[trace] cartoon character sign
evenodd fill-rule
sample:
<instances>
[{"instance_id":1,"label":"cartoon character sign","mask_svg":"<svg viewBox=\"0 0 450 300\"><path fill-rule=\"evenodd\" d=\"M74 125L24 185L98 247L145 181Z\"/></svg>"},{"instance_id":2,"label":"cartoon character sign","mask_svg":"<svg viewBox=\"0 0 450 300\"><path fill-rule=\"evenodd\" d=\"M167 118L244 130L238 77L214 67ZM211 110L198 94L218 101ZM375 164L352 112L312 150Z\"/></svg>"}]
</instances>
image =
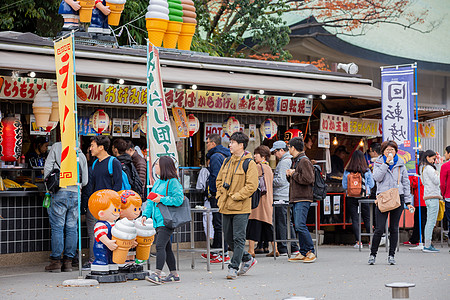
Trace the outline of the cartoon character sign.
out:
<instances>
[{"instance_id":1,"label":"cartoon character sign","mask_svg":"<svg viewBox=\"0 0 450 300\"><path fill-rule=\"evenodd\" d=\"M99 275L118 274L118 266L112 262L112 252L118 247L116 243L112 238L112 229L120 215L120 211L121 199L118 193L112 190L100 190L93 193L89 199L88 207L93 216L99 220L95 225L94 230L94 235L95 239L93 248L95 259L91 266L91 275Z\"/></svg>"}]
</instances>

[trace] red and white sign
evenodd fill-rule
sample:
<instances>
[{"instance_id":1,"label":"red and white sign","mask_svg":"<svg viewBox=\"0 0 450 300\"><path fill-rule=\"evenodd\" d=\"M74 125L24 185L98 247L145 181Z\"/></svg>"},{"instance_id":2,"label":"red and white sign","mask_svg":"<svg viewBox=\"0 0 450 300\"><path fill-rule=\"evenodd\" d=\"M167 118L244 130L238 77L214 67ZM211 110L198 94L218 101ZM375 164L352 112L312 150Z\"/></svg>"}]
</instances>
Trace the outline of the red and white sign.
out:
<instances>
[{"instance_id":1,"label":"red and white sign","mask_svg":"<svg viewBox=\"0 0 450 300\"><path fill-rule=\"evenodd\" d=\"M320 131L325 132L343 134L349 134L350 130L349 125L350 127L350 117L346 116L343 116L327 114L322 113L321 115L320 122Z\"/></svg>"},{"instance_id":2,"label":"red and white sign","mask_svg":"<svg viewBox=\"0 0 450 300\"><path fill-rule=\"evenodd\" d=\"M207 137L211 134L219 134L222 139L223 142L229 142L229 138L225 135L222 125L223 124L217 123L205 123L204 136L204 140L206 143Z\"/></svg>"}]
</instances>

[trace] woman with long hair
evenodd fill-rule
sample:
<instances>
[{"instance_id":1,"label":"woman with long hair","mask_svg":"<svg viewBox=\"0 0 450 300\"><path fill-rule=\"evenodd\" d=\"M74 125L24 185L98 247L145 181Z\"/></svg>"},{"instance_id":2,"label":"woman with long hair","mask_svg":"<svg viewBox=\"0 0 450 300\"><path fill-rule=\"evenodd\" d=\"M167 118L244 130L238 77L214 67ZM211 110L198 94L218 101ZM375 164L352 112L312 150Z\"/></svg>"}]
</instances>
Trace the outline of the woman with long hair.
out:
<instances>
[{"instance_id":1,"label":"woman with long hair","mask_svg":"<svg viewBox=\"0 0 450 300\"><path fill-rule=\"evenodd\" d=\"M436 153L431 150L424 151L424 153L419 166L419 172L424 188L424 198L427 209L427 218L425 228L425 235L424 233L425 242L423 252L430 252L428 253L440 252L431 244L433 230L436 223L437 217L439 210L439 200L442 199L440 191L440 175L435 165L436 157Z\"/></svg>"},{"instance_id":2,"label":"woman with long hair","mask_svg":"<svg viewBox=\"0 0 450 300\"><path fill-rule=\"evenodd\" d=\"M377 195L392 188L398 188L400 199L400 206L390 211L381 212L377 206L375 211L376 227L371 246L371 253L368 262L371 265L375 264L376 257L381 238L382 237L388 216L390 215L389 230L389 245L388 264L395 265L396 263L394 256L398 241L398 234L400 218L406 202L409 209L414 211L414 208L411 204L410 185L408 173L403 159L397 154L398 150L398 144L394 141L384 141L381 146L382 155L376 161L374 167L373 177L377 184Z\"/></svg>"},{"instance_id":3,"label":"woman with long hair","mask_svg":"<svg viewBox=\"0 0 450 300\"><path fill-rule=\"evenodd\" d=\"M146 277L146 280L158 285L165 282L180 282L180 278L176 270L176 261L172 249L171 236L175 230L164 226L164 219L157 205L159 203L169 206L181 206L184 200L183 189L181 184L178 179L177 171L173 159L169 156L162 156L155 162L155 173L159 178L154 184L151 192L148 196L149 201L143 213L142 224L145 225L146 218L152 218L154 226L156 230L156 268L153 273ZM161 272L165 263L167 264L170 274L164 278L161 278Z\"/></svg>"},{"instance_id":4,"label":"woman with long hair","mask_svg":"<svg viewBox=\"0 0 450 300\"><path fill-rule=\"evenodd\" d=\"M263 243L264 242L272 242L273 247L273 226L272 222L273 210L273 189L272 185L273 181L273 173L268 163L271 154L269 147L262 145L254 149L254 159L257 164L258 176L263 176L266 189L265 193L261 195L259 205L255 208L251 210L247 227L247 232L246 236L249 241L249 252L254 258L255 254L255 242ZM276 246L271 254L276 255Z\"/></svg>"},{"instance_id":5,"label":"woman with long hair","mask_svg":"<svg viewBox=\"0 0 450 300\"><path fill-rule=\"evenodd\" d=\"M359 199L365 198L371 194L371 190L375 184L372 175L372 173L369 168L364 155L360 150L355 150L344 173L342 181L343 188L348 191L348 184L356 185L358 189L361 187L358 196L355 192L350 194L347 193L346 204L352 220L352 227L356 240L355 248L363 248L362 242L359 239L359 214L358 216ZM370 211L369 204L363 203L361 206L361 212L366 230L366 232L370 232Z\"/></svg>"}]
</instances>

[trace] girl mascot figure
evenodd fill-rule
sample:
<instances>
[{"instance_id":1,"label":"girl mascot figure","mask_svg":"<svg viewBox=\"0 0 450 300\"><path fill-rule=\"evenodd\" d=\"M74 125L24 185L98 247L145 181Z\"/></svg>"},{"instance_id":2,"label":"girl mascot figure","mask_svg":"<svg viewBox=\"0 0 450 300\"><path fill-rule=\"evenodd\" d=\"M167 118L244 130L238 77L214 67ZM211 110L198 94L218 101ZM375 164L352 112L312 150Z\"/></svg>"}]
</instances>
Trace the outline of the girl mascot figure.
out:
<instances>
[{"instance_id":1,"label":"girl mascot figure","mask_svg":"<svg viewBox=\"0 0 450 300\"><path fill-rule=\"evenodd\" d=\"M95 240L93 249L95 257L94 261L91 265L91 275L99 275L118 274L118 265L112 262L112 253L118 246L115 240L112 240L112 229L116 221L120 215L121 198L117 192L105 189L97 191L90 196L88 205L91 213L98 220L94 227L94 232Z\"/></svg>"}]
</instances>

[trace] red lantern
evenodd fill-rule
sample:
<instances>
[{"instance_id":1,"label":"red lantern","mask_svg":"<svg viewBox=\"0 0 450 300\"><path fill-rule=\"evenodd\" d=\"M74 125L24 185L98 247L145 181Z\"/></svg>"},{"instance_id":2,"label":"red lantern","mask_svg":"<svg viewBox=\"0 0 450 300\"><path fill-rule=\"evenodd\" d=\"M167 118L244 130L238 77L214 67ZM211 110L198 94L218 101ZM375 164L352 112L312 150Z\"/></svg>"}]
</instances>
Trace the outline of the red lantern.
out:
<instances>
[{"instance_id":1,"label":"red lantern","mask_svg":"<svg viewBox=\"0 0 450 300\"><path fill-rule=\"evenodd\" d=\"M103 110L99 109L91 116L90 121L90 126L99 134L108 129L110 121L109 117Z\"/></svg>"},{"instance_id":2,"label":"red lantern","mask_svg":"<svg viewBox=\"0 0 450 300\"><path fill-rule=\"evenodd\" d=\"M199 122L198 118L193 115L194 114L189 114L188 118L189 130L189 136L193 136L197 131L198 133L199 127Z\"/></svg>"},{"instance_id":3,"label":"red lantern","mask_svg":"<svg viewBox=\"0 0 450 300\"><path fill-rule=\"evenodd\" d=\"M284 135L284 140L287 142L289 142L289 140L295 137L299 137L303 138L303 135L301 130L297 129L290 129L286 131Z\"/></svg>"},{"instance_id":4,"label":"red lantern","mask_svg":"<svg viewBox=\"0 0 450 300\"><path fill-rule=\"evenodd\" d=\"M277 134L278 128L277 124L271 119L269 118L270 119L266 119L261 125L260 130L261 134L264 138L271 139Z\"/></svg>"},{"instance_id":5,"label":"red lantern","mask_svg":"<svg viewBox=\"0 0 450 300\"><path fill-rule=\"evenodd\" d=\"M22 146L23 131L21 121L13 117L2 118L0 125L0 159L4 161L12 162L17 160L21 156Z\"/></svg>"}]
</instances>

